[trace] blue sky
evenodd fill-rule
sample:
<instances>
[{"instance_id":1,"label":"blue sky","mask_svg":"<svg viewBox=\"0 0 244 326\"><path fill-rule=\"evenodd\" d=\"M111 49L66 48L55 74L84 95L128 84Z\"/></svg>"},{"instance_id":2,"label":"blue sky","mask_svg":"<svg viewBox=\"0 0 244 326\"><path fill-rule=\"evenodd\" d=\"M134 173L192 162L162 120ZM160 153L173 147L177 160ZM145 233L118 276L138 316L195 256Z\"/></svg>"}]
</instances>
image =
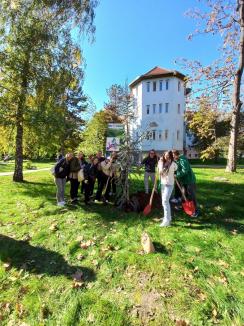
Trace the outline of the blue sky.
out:
<instances>
[{"instance_id":1,"label":"blue sky","mask_svg":"<svg viewBox=\"0 0 244 326\"><path fill-rule=\"evenodd\" d=\"M198 60L205 64L210 62L217 57L217 49L219 45L217 39L209 36L199 36L188 42L187 37L196 27L196 22L183 14L190 8L201 6L197 0L176 0L172 1L164 0L101 0L99 5L96 10L96 14L95 23L96 27L95 42L90 45L85 39L81 40L81 44L86 62L85 75L84 90L92 99L99 110L103 107L103 103L107 100L106 89L115 83L122 84L127 80L130 82L138 76L146 72L156 66L184 71L174 64L174 60L181 57Z\"/></svg>"}]
</instances>

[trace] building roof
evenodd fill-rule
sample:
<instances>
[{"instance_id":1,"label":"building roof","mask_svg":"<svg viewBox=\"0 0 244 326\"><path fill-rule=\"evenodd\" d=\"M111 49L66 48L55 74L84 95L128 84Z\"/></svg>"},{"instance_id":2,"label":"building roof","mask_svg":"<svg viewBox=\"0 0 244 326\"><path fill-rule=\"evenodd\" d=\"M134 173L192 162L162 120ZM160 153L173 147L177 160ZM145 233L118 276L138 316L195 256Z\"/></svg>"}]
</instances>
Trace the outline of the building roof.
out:
<instances>
[{"instance_id":1,"label":"building roof","mask_svg":"<svg viewBox=\"0 0 244 326\"><path fill-rule=\"evenodd\" d=\"M185 77L186 76L181 73L175 70L170 70L157 66L155 67L144 74L138 77L128 85L132 88L143 80L166 77L177 77L183 80L184 80Z\"/></svg>"}]
</instances>

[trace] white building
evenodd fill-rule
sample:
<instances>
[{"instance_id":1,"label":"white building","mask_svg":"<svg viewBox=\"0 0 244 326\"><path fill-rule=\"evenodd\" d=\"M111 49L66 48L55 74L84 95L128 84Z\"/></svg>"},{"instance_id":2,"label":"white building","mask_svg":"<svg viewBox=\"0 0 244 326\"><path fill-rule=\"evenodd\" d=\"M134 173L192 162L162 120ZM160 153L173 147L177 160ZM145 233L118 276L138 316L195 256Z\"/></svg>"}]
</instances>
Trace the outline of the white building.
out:
<instances>
[{"instance_id":1,"label":"white building","mask_svg":"<svg viewBox=\"0 0 244 326\"><path fill-rule=\"evenodd\" d=\"M184 80L185 76L181 73L177 71L168 70L158 67L156 67L135 79L129 86L135 99L135 120L131 128L132 135L136 139L143 133L147 132L147 137L142 142L140 146L140 151L144 154L153 148L159 153L168 150L175 149L183 151L185 139L184 119L185 107L185 87Z\"/></svg>"}]
</instances>

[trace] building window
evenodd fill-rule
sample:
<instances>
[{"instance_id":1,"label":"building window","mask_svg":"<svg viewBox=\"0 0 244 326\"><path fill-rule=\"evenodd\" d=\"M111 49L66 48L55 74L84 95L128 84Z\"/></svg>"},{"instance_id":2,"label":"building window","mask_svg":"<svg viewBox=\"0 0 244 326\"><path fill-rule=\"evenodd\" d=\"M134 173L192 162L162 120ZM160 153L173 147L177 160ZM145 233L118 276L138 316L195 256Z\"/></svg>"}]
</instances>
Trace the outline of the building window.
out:
<instances>
[{"instance_id":1,"label":"building window","mask_svg":"<svg viewBox=\"0 0 244 326\"><path fill-rule=\"evenodd\" d=\"M165 140L169 139L168 138L168 130L165 130Z\"/></svg>"},{"instance_id":2,"label":"building window","mask_svg":"<svg viewBox=\"0 0 244 326\"><path fill-rule=\"evenodd\" d=\"M153 84L153 90L155 93L156 89L156 81L154 81Z\"/></svg>"},{"instance_id":3,"label":"building window","mask_svg":"<svg viewBox=\"0 0 244 326\"><path fill-rule=\"evenodd\" d=\"M177 130L177 140L179 140L180 136L180 132L181 131Z\"/></svg>"},{"instance_id":4,"label":"building window","mask_svg":"<svg viewBox=\"0 0 244 326\"><path fill-rule=\"evenodd\" d=\"M147 92L150 92L150 82L147 82Z\"/></svg>"},{"instance_id":5,"label":"building window","mask_svg":"<svg viewBox=\"0 0 244 326\"><path fill-rule=\"evenodd\" d=\"M198 156L198 154L195 154L195 158L199 157Z\"/></svg>"},{"instance_id":6,"label":"building window","mask_svg":"<svg viewBox=\"0 0 244 326\"><path fill-rule=\"evenodd\" d=\"M156 139L156 131L154 130L152 130L152 136L151 134L152 140L154 140Z\"/></svg>"},{"instance_id":7,"label":"building window","mask_svg":"<svg viewBox=\"0 0 244 326\"><path fill-rule=\"evenodd\" d=\"M169 107L169 103L165 103L165 113L168 113Z\"/></svg>"},{"instance_id":8,"label":"building window","mask_svg":"<svg viewBox=\"0 0 244 326\"><path fill-rule=\"evenodd\" d=\"M158 136L159 140L163 139L162 138L162 131L159 131Z\"/></svg>"},{"instance_id":9,"label":"building window","mask_svg":"<svg viewBox=\"0 0 244 326\"><path fill-rule=\"evenodd\" d=\"M146 139L149 140L150 140L151 134L151 132L149 130L146 134Z\"/></svg>"},{"instance_id":10,"label":"building window","mask_svg":"<svg viewBox=\"0 0 244 326\"><path fill-rule=\"evenodd\" d=\"M156 104L153 104L153 114L157 113L156 112Z\"/></svg>"},{"instance_id":11,"label":"building window","mask_svg":"<svg viewBox=\"0 0 244 326\"><path fill-rule=\"evenodd\" d=\"M178 114L180 114L180 104L178 104Z\"/></svg>"},{"instance_id":12,"label":"building window","mask_svg":"<svg viewBox=\"0 0 244 326\"><path fill-rule=\"evenodd\" d=\"M159 113L162 113L162 103L160 103L159 106Z\"/></svg>"},{"instance_id":13,"label":"building window","mask_svg":"<svg viewBox=\"0 0 244 326\"><path fill-rule=\"evenodd\" d=\"M187 155L190 157L188 158L191 158L191 154Z\"/></svg>"},{"instance_id":14,"label":"building window","mask_svg":"<svg viewBox=\"0 0 244 326\"><path fill-rule=\"evenodd\" d=\"M166 83L166 90L169 90L169 80L167 78Z\"/></svg>"},{"instance_id":15,"label":"building window","mask_svg":"<svg viewBox=\"0 0 244 326\"><path fill-rule=\"evenodd\" d=\"M150 110L150 105L147 105L146 108L147 113L149 116Z\"/></svg>"},{"instance_id":16,"label":"building window","mask_svg":"<svg viewBox=\"0 0 244 326\"><path fill-rule=\"evenodd\" d=\"M178 81L178 92L180 92L181 88L181 83L182 82Z\"/></svg>"},{"instance_id":17,"label":"building window","mask_svg":"<svg viewBox=\"0 0 244 326\"><path fill-rule=\"evenodd\" d=\"M163 82L164 81L160 80L159 85L159 90L162 91L163 89Z\"/></svg>"}]
</instances>

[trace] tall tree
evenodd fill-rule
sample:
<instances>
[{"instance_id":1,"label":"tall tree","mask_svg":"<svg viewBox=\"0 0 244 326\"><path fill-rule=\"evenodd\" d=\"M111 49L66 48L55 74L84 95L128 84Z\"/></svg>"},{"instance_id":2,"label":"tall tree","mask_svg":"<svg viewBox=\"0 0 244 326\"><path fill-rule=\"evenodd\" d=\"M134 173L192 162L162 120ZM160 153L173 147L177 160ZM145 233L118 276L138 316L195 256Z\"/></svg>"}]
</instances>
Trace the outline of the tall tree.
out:
<instances>
[{"instance_id":1,"label":"tall tree","mask_svg":"<svg viewBox=\"0 0 244 326\"><path fill-rule=\"evenodd\" d=\"M187 130L193 137L193 145L200 153L202 159L213 159L217 160L221 152L223 152L223 140L228 142L230 127L230 119L229 114L222 112L216 108L212 106L208 98L199 98L199 105L195 111L186 111L186 124Z\"/></svg>"},{"instance_id":2,"label":"tall tree","mask_svg":"<svg viewBox=\"0 0 244 326\"><path fill-rule=\"evenodd\" d=\"M58 2L54 0L37 1L33 0L12 0L9 6L9 1L2 0L0 4L0 22L1 26L0 35L0 43L1 41L0 54L1 65L0 72L0 94L1 98L0 105L1 116L15 124L16 134L15 170L13 178L14 181L23 181L23 134L26 117L31 114L31 106L28 106L28 99L36 95L38 90L38 86L44 80L49 77L53 70L58 70L62 76L62 69L59 65L60 60L67 49L63 44L72 43L71 33L75 25L80 32L93 32L94 9L98 1L89 0L84 2L79 0L69 1L62 0Z\"/></svg>"},{"instance_id":3,"label":"tall tree","mask_svg":"<svg viewBox=\"0 0 244 326\"><path fill-rule=\"evenodd\" d=\"M242 105L241 98L241 83L244 64L244 0L202 0L206 5L206 11L202 11L198 9L194 10L190 10L189 15L198 21L198 29L190 36L190 40L193 35L200 34L220 35L222 40L222 44L220 48L220 58L207 66L203 66L199 61L190 62L185 60L185 67L190 68L190 82L198 86L197 91L191 93L192 95L199 94L204 96L208 95L215 99L218 103L219 107L223 106L230 105L232 113L231 124L230 139L228 153L228 159L226 171L232 172L236 171L237 147L237 143L240 114L240 110ZM231 103L229 100L231 97Z\"/></svg>"}]
</instances>

